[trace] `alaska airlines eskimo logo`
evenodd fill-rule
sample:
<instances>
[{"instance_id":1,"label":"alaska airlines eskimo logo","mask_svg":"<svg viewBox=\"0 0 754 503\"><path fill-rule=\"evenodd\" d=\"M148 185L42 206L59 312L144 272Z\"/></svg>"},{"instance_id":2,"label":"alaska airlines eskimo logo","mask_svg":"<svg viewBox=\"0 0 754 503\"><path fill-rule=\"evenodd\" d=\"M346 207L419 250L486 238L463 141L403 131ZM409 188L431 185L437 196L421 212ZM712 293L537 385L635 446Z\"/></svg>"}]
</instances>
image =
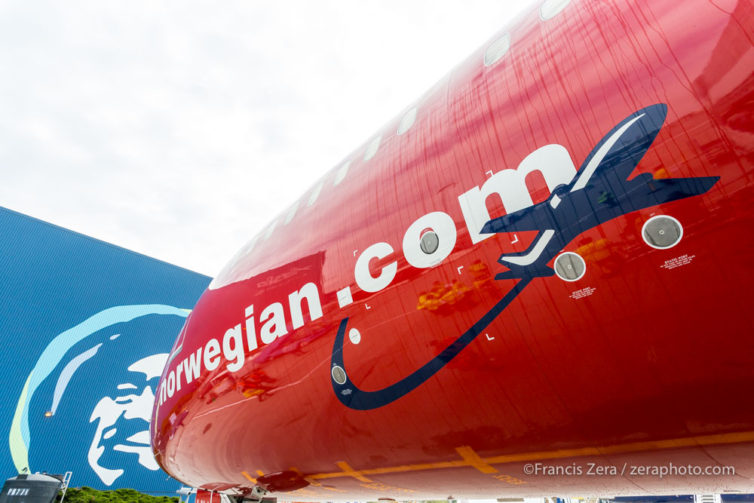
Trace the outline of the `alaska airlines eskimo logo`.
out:
<instances>
[{"instance_id":1,"label":"alaska airlines eskimo logo","mask_svg":"<svg viewBox=\"0 0 754 503\"><path fill-rule=\"evenodd\" d=\"M336 396L347 407L359 410L374 409L390 403L412 391L440 370L476 338L496 318L507 308L534 278L551 276L555 272L547 264L578 235L609 220L637 210L705 193L718 181L719 177L655 179L649 173L628 178L653 142L666 118L667 107L663 104L656 104L635 112L615 126L598 144L587 157L570 183L556 187L546 201L489 221L481 228L484 234L523 231L540 231L530 247L522 253L502 254L498 261L509 269L497 275L495 279L519 279L515 286L479 320L440 353L407 377L385 388L375 391L362 391L348 378L343 358L343 345L349 318L341 321L334 343L331 362L333 373L332 385Z\"/></svg>"},{"instance_id":2,"label":"alaska airlines eskimo logo","mask_svg":"<svg viewBox=\"0 0 754 503\"><path fill-rule=\"evenodd\" d=\"M156 473L159 469L149 445L148 429L154 396L153 388L167 357L166 353L143 354L140 349L131 349L129 345L120 346L118 361L108 361L107 365L117 384L104 379L96 383L86 382L86 389L73 384L75 375L98 359L102 360L100 349L108 345L133 344L126 341L146 335L155 336L163 325L139 325L135 328L128 325L136 320L146 324L156 316L177 317L181 321L188 316L189 310L161 304L115 306L102 310L54 337L47 345L29 374L17 402L9 433L9 446L12 460L19 473L31 473L30 460L44 458L47 463L64 463L68 466L82 459L75 459L79 451L67 448L65 461L50 454L43 432L50 434L66 431L74 444L83 437L90 442L85 458L94 475L106 486L110 486L123 475L145 477L142 467ZM48 402L44 421L40 423L31 411L33 403ZM68 399L82 415L59 413ZM54 391L48 396L43 384L51 379L55 382ZM78 345L89 343L88 349L78 354L74 352ZM78 475L94 479L79 468ZM35 431L42 441L32 438ZM96 423L96 427L88 427L86 423ZM148 345L142 347L149 353Z\"/></svg>"}]
</instances>

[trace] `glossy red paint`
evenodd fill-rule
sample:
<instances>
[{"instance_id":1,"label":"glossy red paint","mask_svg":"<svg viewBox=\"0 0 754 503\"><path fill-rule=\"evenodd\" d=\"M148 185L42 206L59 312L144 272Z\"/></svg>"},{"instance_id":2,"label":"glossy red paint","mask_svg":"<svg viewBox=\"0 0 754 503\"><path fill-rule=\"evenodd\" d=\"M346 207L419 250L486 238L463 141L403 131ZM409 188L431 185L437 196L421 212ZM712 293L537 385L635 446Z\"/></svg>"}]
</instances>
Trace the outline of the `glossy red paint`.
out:
<instances>
[{"instance_id":1,"label":"glossy red paint","mask_svg":"<svg viewBox=\"0 0 754 503\"><path fill-rule=\"evenodd\" d=\"M323 178L322 182L236 256L201 298L187 322L164 373L151 427L156 459L168 473L191 486L246 494L262 480L286 480L297 500L416 499L581 493L626 494L751 490L754 485L754 337L749 307L754 239L750 206L754 184L754 9L750 0L549 2L492 39L413 106ZM721 177L707 193L625 214L582 233L564 248L585 258L586 275L572 283L555 276L536 278L481 334L433 377L391 403L371 410L348 409L335 395L331 362L334 341L342 318L359 331L342 348L349 380L364 390L380 390L406 377L435 356L488 312L517 282L493 278L507 269L496 261L501 254L525 251L537 233L497 234L474 245L458 198L501 170L516 168L528 155L551 143L565 146L575 169L613 126L636 111L658 103L668 104L664 125L632 176L648 172L656 178ZM529 462L566 465L734 465L736 476L552 476L524 473ZM403 250L404 234L417 219L434 211L450 215L457 231L453 250L437 265L421 268L410 265ZM642 240L642 225L654 215L671 215L683 225L682 241L670 249L653 249ZM367 261L372 278L395 266L395 278L376 292L366 291L355 283L356 260L374 243L388 243L387 256ZM323 314L305 300L299 322L292 313L290 296L309 283L315 285ZM541 172L525 178L534 204L551 195ZM285 324L271 325L262 340L263 310L280 302ZM201 349L218 368L191 373L189 356ZM226 354L244 344L244 362L223 356L223 339L228 330ZM486 201L491 218L507 213L498 197ZM253 306L255 337L247 332L248 307ZM550 18L553 6L568 3ZM349 286L353 302L342 293Z\"/></svg>"},{"instance_id":2,"label":"glossy red paint","mask_svg":"<svg viewBox=\"0 0 754 503\"><path fill-rule=\"evenodd\" d=\"M199 489L201 490L197 490L195 497L195 503L222 503L220 494L214 492L206 491Z\"/></svg>"}]
</instances>

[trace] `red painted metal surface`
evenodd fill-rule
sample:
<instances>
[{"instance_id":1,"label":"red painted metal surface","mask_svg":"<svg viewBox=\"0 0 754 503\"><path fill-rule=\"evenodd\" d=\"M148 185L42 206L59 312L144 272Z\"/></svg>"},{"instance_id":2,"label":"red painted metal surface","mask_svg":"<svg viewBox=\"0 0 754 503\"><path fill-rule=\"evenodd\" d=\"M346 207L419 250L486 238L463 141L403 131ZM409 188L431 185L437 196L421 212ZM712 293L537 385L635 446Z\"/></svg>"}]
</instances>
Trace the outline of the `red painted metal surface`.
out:
<instances>
[{"instance_id":1,"label":"red painted metal surface","mask_svg":"<svg viewBox=\"0 0 754 503\"><path fill-rule=\"evenodd\" d=\"M221 496L219 493L201 490L197 490L195 497L195 503L221 503Z\"/></svg>"},{"instance_id":2,"label":"red painted metal surface","mask_svg":"<svg viewBox=\"0 0 754 503\"><path fill-rule=\"evenodd\" d=\"M238 255L202 297L187 322L164 374L151 428L157 461L173 476L192 486L247 493L264 474L299 473L310 485L291 494L306 500L463 497L586 492L608 494L665 493L751 489L754 482L754 341L750 309L754 231L750 206L754 184L754 8L749 0L572 2L551 17L556 2L548 2L491 40L414 105L332 171ZM557 174L575 170L610 129L634 112L660 102L668 106L664 125L632 176L647 172L656 178L721 177L707 193L628 213L582 233L563 249L583 256L587 273L574 283L555 276L535 278L467 347L424 383L388 404L369 410L353 410L336 397L330 360L341 319L359 331L346 337L343 352L348 379L363 390L379 390L400 381L430 360L487 313L517 282L493 278L507 269L497 261L501 254L524 251L537 232L500 233L474 244L458 198L502 170L517 168L528 155L551 143L566 147ZM734 465L736 476L552 476L524 473L526 462L609 466L674 464ZM416 220L435 211L449 215L457 232L453 249L437 266L415 267L408 262L403 236ZM642 225L654 215L670 215L684 226L681 242L669 249L654 249L642 240ZM371 278L396 271L386 287L357 285L358 260L375 243L387 243L387 256L366 261ZM322 313L305 300L298 322L289 296L311 282L315 287ZM524 179L534 204L550 196L545 177L536 171ZM491 219L509 212L494 195L486 201ZM280 302L281 318L265 308Z\"/></svg>"}]
</instances>

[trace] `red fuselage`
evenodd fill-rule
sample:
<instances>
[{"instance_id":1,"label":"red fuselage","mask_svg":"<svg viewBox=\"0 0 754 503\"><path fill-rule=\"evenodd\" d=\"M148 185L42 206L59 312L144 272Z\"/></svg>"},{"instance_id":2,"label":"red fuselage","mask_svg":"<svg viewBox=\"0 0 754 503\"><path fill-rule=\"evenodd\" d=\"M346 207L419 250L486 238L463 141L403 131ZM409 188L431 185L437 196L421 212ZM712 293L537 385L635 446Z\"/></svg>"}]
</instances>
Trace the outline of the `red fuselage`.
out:
<instances>
[{"instance_id":1,"label":"red fuselage","mask_svg":"<svg viewBox=\"0 0 754 503\"><path fill-rule=\"evenodd\" d=\"M750 0L688 1L653 0L574 2L549 0L497 36L345 160L245 247L213 282L191 313L162 376L151 428L156 459L168 473L191 486L247 494L255 485L274 490L297 489L288 500L416 499L569 493L629 494L748 490L754 488L754 338L750 308L754 235L750 206L754 181L754 9ZM632 467L669 465L733 466L736 474L652 475ZM547 470L547 466L603 468L599 474Z\"/></svg>"}]
</instances>

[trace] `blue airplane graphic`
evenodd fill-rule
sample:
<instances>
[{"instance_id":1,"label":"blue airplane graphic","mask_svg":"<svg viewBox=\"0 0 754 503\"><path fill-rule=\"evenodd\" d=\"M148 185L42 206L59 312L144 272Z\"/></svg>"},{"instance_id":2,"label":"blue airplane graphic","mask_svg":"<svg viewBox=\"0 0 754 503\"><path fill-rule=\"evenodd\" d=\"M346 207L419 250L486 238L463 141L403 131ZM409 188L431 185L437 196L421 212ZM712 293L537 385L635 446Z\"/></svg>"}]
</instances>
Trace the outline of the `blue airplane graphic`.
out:
<instances>
[{"instance_id":1,"label":"blue airplane graphic","mask_svg":"<svg viewBox=\"0 0 754 503\"><path fill-rule=\"evenodd\" d=\"M656 179L646 173L628 180L628 178L653 142L665 120L667 109L665 104L655 104L632 114L618 124L599 142L586 159L570 184L557 187L546 201L487 222L481 231L487 233L522 231L540 231L532 244L524 253L504 254L498 260L510 270L497 275L495 279L518 279L508 292L477 321L438 354L406 377L380 390L369 391L360 389L348 376L343 356L343 347L349 319L345 318L341 321L334 341L331 362L331 368L338 367L344 376L344 382L331 381L334 394L344 406L357 410L370 410L387 405L416 389L442 369L485 330L523 291L535 278L554 275L554 270L547 266L548 262L579 234L609 220L640 209L705 193L718 181L719 177Z\"/></svg>"},{"instance_id":2,"label":"blue airplane graphic","mask_svg":"<svg viewBox=\"0 0 754 503\"><path fill-rule=\"evenodd\" d=\"M553 276L554 270L547 265L566 245L583 232L619 216L641 209L707 192L720 178L714 177L655 179L649 174L641 174L629 180L628 178L653 142L664 122L667 111L666 104L655 104L633 113L612 129L589 154L570 184L557 187L546 201L489 221L482 228L482 233L502 233L522 231L540 231L528 249L520 253L504 254L497 260L510 270L496 275L496 279L507 279Z\"/></svg>"}]
</instances>

